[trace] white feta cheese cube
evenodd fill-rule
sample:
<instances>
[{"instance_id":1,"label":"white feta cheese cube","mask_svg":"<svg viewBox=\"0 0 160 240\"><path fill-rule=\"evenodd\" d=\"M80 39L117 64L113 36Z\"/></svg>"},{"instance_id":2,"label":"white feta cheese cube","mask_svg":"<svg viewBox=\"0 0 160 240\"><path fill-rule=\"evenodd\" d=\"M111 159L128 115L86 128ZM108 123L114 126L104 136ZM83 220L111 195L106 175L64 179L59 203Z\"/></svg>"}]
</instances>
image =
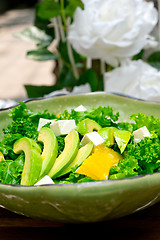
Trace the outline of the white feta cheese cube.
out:
<instances>
[{"instance_id":1,"label":"white feta cheese cube","mask_svg":"<svg viewBox=\"0 0 160 240\"><path fill-rule=\"evenodd\" d=\"M76 128L75 120L57 120L59 121L55 121L52 125L51 123L50 127L56 136L64 135L69 134L69 133L72 129Z\"/></svg>"},{"instance_id":2,"label":"white feta cheese cube","mask_svg":"<svg viewBox=\"0 0 160 240\"><path fill-rule=\"evenodd\" d=\"M57 121L55 122L54 123L50 125L51 130L53 131L56 136L62 135L61 134L60 123L59 125L58 121Z\"/></svg>"},{"instance_id":3,"label":"white feta cheese cube","mask_svg":"<svg viewBox=\"0 0 160 240\"><path fill-rule=\"evenodd\" d=\"M53 180L47 175L45 176L34 185L41 185L50 184L54 184Z\"/></svg>"},{"instance_id":4,"label":"white feta cheese cube","mask_svg":"<svg viewBox=\"0 0 160 240\"><path fill-rule=\"evenodd\" d=\"M144 137L151 137L151 135L146 126L142 127L138 129L133 132L134 138L134 142L137 143L141 141Z\"/></svg>"},{"instance_id":5,"label":"white feta cheese cube","mask_svg":"<svg viewBox=\"0 0 160 240\"><path fill-rule=\"evenodd\" d=\"M51 122L51 123L55 122L55 120L43 119L45 118L41 118L40 117L39 122L37 130L38 131L46 124Z\"/></svg>"},{"instance_id":6,"label":"white feta cheese cube","mask_svg":"<svg viewBox=\"0 0 160 240\"><path fill-rule=\"evenodd\" d=\"M81 141L81 145L83 146L90 142L91 140L95 146L102 144L104 141L104 140L100 135L100 134L94 131L95 132L92 132L85 134Z\"/></svg>"},{"instance_id":7,"label":"white feta cheese cube","mask_svg":"<svg viewBox=\"0 0 160 240\"><path fill-rule=\"evenodd\" d=\"M74 109L74 110L78 112L82 112L87 110L83 105L79 105L79 106Z\"/></svg>"}]
</instances>

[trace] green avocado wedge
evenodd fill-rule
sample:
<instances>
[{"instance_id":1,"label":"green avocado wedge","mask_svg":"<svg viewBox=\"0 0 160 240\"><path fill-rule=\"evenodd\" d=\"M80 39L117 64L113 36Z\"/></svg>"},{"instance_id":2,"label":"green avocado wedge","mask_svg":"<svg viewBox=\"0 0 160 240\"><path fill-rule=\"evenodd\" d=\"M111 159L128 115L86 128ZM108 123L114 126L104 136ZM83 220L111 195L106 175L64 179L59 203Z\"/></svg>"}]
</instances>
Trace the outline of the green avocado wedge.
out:
<instances>
[{"instance_id":1,"label":"green avocado wedge","mask_svg":"<svg viewBox=\"0 0 160 240\"><path fill-rule=\"evenodd\" d=\"M87 118L78 123L76 130L82 135L86 135L84 134L91 132L95 130L97 131L102 128L101 127L96 121L95 121L91 119Z\"/></svg>"},{"instance_id":2,"label":"green avocado wedge","mask_svg":"<svg viewBox=\"0 0 160 240\"><path fill-rule=\"evenodd\" d=\"M71 164L65 169L64 170L61 174L61 176L66 174L70 172L72 168L76 166L80 166L86 158L90 155L92 151L94 146L93 142L89 142L89 143L79 149L77 154L75 158Z\"/></svg>"},{"instance_id":3,"label":"green avocado wedge","mask_svg":"<svg viewBox=\"0 0 160 240\"><path fill-rule=\"evenodd\" d=\"M120 152L123 153L130 139L131 133L131 132L125 130L121 130L117 128L113 127L104 127L106 128L101 128L98 132L100 135L105 141L105 146L109 147L113 146L115 141L116 141L117 144L119 149L120 149Z\"/></svg>"},{"instance_id":4,"label":"green avocado wedge","mask_svg":"<svg viewBox=\"0 0 160 240\"><path fill-rule=\"evenodd\" d=\"M41 171L42 165L41 151L40 148L37 143L33 140L26 137L23 137L15 142L13 147L13 151L17 154L19 154L23 151L25 155L25 162L22 174L21 183L21 185L25 185L29 186L30 185L34 185L37 181L39 177Z\"/></svg>"},{"instance_id":5,"label":"green avocado wedge","mask_svg":"<svg viewBox=\"0 0 160 240\"><path fill-rule=\"evenodd\" d=\"M38 137L38 141L42 142L44 146L43 149L42 156L41 154L42 160L42 169L40 174L40 178L44 177L50 170L52 167L56 159L58 152L58 143L55 135L51 129L46 127L44 127L40 129Z\"/></svg>"},{"instance_id":6,"label":"green avocado wedge","mask_svg":"<svg viewBox=\"0 0 160 240\"><path fill-rule=\"evenodd\" d=\"M120 130L116 128L114 128L114 137L117 144L119 148L121 153L123 153L130 139L131 133L131 132L124 130Z\"/></svg>"},{"instance_id":7,"label":"green avocado wedge","mask_svg":"<svg viewBox=\"0 0 160 240\"><path fill-rule=\"evenodd\" d=\"M106 128L101 128L98 132L100 135L105 141L105 146L110 147L114 145L114 128L112 127L104 127Z\"/></svg>"},{"instance_id":8,"label":"green avocado wedge","mask_svg":"<svg viewBox=\"0 0 160 240\"><path fill-rule=\"evenodd\" d=\"M52 178L54 179L61 176L63 172L71 163L75 158L77 154L79 147L79 135L77 131L73 129L66 137L65 140L65 146L63 152L59 155L50 171L49 171L48 175Z\"/></svg>"}]
</instances>

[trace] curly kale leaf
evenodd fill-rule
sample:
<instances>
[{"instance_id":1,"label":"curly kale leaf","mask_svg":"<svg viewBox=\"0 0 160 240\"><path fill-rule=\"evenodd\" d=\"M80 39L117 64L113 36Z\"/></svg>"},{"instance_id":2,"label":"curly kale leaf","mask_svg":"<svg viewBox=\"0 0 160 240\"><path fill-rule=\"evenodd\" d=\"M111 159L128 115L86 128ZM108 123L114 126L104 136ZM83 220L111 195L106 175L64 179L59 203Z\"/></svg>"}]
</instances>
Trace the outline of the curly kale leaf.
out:
<instances>
[{"instance_id":1,"label":"curly kale leaf","mask_svg":"<svg viewBox=\"0 0 160 240\"><path fill-rule=\"evenodd\" d=\"M149 131L152 132L152 131L157 132L160 137L160 119L155 117L152 114L149 118L149 116L142 113L137 113L139 114L134 114L130 115L129 119L131 119L135 121L134 128L135 129L142 128L140 127L146 126Z\"/></svg>"},{"instance_id":2,"label":"curly kale leaf","mask_svg":"<svg viewBox=\"0 0 160 240\"><path fill-rule=\"evenodd\" d=\"M120 160L117 166L112 168L110 172L110 179L117 178L122 178L140 175L148 174L160 171L160 140L157 134L153 134L150 138L146 137L143 139L138 143L133 144L133 143L128 144L128 145L125 152L125 156L123 160Z\"/></svg>"},{"instance_id":3,"label":"curly kale leaf","mask_svg":"<svg viewBox=\"0 0 160 240\"><path fill-rule=\"evenodd\" d=\"M65 110L64 113L60 114L58 119L75 119L76 123L76 124L86 118L89 118L95 121L100 125L103 127L111 126L115 124L113 123L116 122L118 120L119 116L119 112L118 112L114 114L112 108L108 106L109 107L103 107L99 106L98 108L93 108L89 110L82 112L78 112L73 109L72 108L71 113Z\"/></svg>"},{"instance_id":4,"label":"curly kale leaf","mask_svg":"<svg viewBox=\"0 0 160 240\"><path fill-rule=\"evenodd\" d=\"M64 148L65 144L65 136L59 136L57 137L58 145L58 156L61 154Z\"/></svg>"},{"instance_id":5,"label":"curly kale leaf","mask_svg":"<svg viewBox=\"0 0 160 240\"><path fill-rule=\"evenodd\" d=\"M119 161L118 165L111 168L110 172L109 179L116 179L130 177L137 176L138 174L139 165L138 164L138 160L136 158L128 156L124 159Z\"/></svg>"},{"instance_id":6,"label":"curly kale leaf","mask_svg":"<svg viewBox=\"0 0 160 240\"><path fill-rule=\"evenodd\" d=\"M25 118L23 119L21 119L14 121L10 124L8 126L6 129L3 129L3 133L8 135L8 134L12 135L13 133L13 135L17 134L21 134L21 136L25 136L29 138L37 139L38 135L37 126L37 124L36 124L29 119Z\"/></svg>"},{"instance_id":7,"label":"curly kale leaf","mask_svg":"<svg viewBox=\"0 0 160 240\"><path fill-rule=\"evenodd\" d=\"M9 117L11 117L13 121L12 122L6 129L3 129L3 133L6 134L20 134L29 138L36 139L37 139L38 135L38 131L37 130L39 119L42 118L52 119L55 118L55 114L51 114L47 112L47 110L41 113L39 112L35 112L31 110L28 109L25 103L21 102L20 101L20 105L12 109L10 113L9 112Z\"/></svg>"},{"instance_id":8,"label":"curly kale leaf","mask_svg":"<svg viewBox=\"0 0 160 240\"><path fill-rule=\"evenodd\" d=\"M50 114L49 112L48 114L48 110L44 110L44 112L35 112L29 109L28 108L24 102L18 102L21 104L14 108L13 108L9 114L9 117L12 118L13 121L17 121L17 120L26 118L27 119L32 119L32 121L36 122L37 125L39 121L39 117L40 118L54 119L56 117L54 113Z\"/></svg>"},{"instance_id":9,"label":"curly kale leaf","mask_svg":"<svg viewBox=\"0 0 160 240\"><path fill-rule=\"evenodd\" d=\"M54 182L61 183L67 183L67 184L71 183L75 183L90 182L95 181L95 180L88 177L84 175L77 173L76 172L76 171L78 167L77 165L71 169L71 172L68 177L61 179L61 178L55 181L54 179Z\"/></svg>"},{"instance_id":10,"label":"curly kale leaf","mask_svg":"<svg viewBox=\"0 0 160 240\"><path fill-rule=\"evenodd\" d=\"M146 137L139 142L139 143L131 145L129 144L127 148L127 156L132 156L138 160L139 167L138 172L138 174L146 174L156 172L160 166L160 141L159 137L155 134L154 133L151 137L151 138Z\"/></svg>"}]
</instances>

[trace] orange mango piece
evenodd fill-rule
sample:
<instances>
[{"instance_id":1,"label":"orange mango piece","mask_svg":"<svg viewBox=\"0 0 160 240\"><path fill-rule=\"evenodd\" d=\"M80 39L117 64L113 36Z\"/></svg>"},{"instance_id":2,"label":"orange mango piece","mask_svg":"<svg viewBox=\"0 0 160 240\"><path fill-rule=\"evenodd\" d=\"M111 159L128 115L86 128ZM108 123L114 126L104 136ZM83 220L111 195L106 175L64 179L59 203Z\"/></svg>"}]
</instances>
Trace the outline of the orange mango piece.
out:
<instances>
[{"instance_id":1,"label":"orange mango piece","mask_svg":"<svg viewBox=\"0 0 160 240\"><path fill-rule=\"evenodd\" d=\"M85 159L81 166L77 169L77 173L85 175L95 180L107 180L108 178L111 167L116 166L121 158L123 160L122 155L121 155L113 150L113 149L106 147L102 145L99 145L94 148L93 152L89 157Z\"/></svg>"},{"instance_id":2,"label":"orange mango piece","mask_svg":"<svg viewBox=\"0 0 160 240\"><path fill-rule=\"evenodd\" d=\"M0 152L0 161L4 161L5 160L4 156L2 152Z\"/></svg>"}]
</instances>

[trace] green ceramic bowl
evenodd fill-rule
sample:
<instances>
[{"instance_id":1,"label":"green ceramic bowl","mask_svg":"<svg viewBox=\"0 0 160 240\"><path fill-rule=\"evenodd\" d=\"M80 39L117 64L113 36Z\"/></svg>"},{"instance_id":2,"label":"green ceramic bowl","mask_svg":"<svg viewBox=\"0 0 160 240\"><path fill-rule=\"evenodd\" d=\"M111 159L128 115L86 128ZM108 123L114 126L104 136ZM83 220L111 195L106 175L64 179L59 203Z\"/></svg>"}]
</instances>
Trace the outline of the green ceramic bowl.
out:
<instances>
[{"instance_id":1,"label":"green ceramic bowl","mask_svg":"<svg viewBox=\"0 0 160 240\"><path fill-rule=\"evenodd\" d=\"M24 187L26 186L8 185L0 184L0 205L14 212L35 218L46 219L56 221L77 223L75 222L94 222L102 220L107 220L121 217L143 209L159 201L160 197L160 173L157 173L148 175L125 179L119 180L111 180L86 183L72 184L36 186ZM40 100L30 101L27 104L29 108L40 111L47 109L51 112L59 113L66 109L70 109L82 104L87 108L110 105L116 111L120 111L121 120L127 120L128 116L133 113L143 112L145 114L153 114L157 117L159 116L160 104L158 103L151 103L137 100L115 95L102 93L91 93L93 94L75 95L63 96ZM0 111L0 133L3 127L7 126L10 121L7 115L9 110Z\"/></svg>"}]
</instances>

